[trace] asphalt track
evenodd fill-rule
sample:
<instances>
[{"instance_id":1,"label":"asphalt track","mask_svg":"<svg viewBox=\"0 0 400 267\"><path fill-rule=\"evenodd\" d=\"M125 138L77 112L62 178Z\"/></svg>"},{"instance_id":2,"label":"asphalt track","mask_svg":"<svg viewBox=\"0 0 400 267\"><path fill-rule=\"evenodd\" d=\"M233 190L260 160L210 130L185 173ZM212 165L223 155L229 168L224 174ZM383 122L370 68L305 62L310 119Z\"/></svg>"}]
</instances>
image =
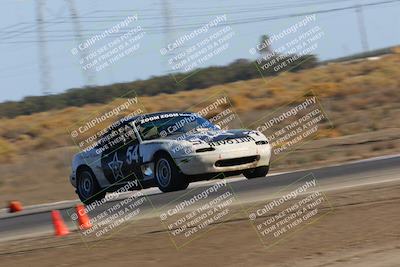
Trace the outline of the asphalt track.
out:
<instances>
[{"instance_id":1,"label":"asphalt track","mask_svg":"<svg viewBox=\"0 0 400 267\"><path fill-rule=\"evenodd\" d=\"M301 184L300 178L311 175L316 178L319 191L324 191L335 190L354 187L363 185L383 183L397 180L400 181L400 155L381 157L339 165L270 175L265 178L261 178L250 180L240 177L226 179L229 187L235 194L240 203L246 203L260 201L275 198L287 190ZM69 216L73 211L73 207L79 201L66 201L44 205L37 205L20 213L11 214L2 212L0 215L0 241L25 238L35 236L52 233L53 229L50 213L52 209L56 209L60 210L67 224L70 229L76 229L75 223ZM169 193L161 193L155 189L148 189L143 191L153 205L142 208L148 209L143 216L153 216L158 217L168 209L176 204L175 200L185 195L186 199L208 188L221 180L202 182L192 184L187 190ZM136 193L137 192L129 192L120 195L116 200L108 202L89 213L91 218L108 209L120 201ZM201 201L197 204L201 206ZM166 204L174 202L175 204Z\"/></svg>"}]
</instances>

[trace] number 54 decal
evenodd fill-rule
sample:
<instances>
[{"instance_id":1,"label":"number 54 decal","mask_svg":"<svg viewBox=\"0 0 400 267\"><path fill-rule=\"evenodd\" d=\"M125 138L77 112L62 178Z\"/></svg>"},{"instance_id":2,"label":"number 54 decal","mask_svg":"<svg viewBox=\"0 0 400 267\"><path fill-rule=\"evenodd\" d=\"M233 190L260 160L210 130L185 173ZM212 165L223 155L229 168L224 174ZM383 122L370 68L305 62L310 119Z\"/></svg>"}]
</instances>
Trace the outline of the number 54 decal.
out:
<instances>
[{"instance_id":1,"label":"number 54 decal","mask_svg":"<svg viewBox=\"0 0 400 267\"><path fill-rule=\"evenodd\" d=\"M136 146L130 146L127 150L126 157L126 161L129 165L135 162L138 162L139 157L138 152L138 145L134 145Z\"/></svg>"}]
</instances>

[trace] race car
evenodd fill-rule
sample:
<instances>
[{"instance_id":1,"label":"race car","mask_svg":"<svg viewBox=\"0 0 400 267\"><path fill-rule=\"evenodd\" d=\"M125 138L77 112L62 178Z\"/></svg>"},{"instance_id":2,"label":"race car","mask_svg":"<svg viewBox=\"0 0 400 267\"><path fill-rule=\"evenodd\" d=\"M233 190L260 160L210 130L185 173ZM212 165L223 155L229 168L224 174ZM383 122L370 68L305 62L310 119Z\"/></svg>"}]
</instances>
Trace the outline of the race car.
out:
<instances>
[{"instance_id":1,"label":"race car","mask_svg":"<svg viewBox=\"0 0 400 267\"><path fill-rule=\"evenodd\" d=\"M135 116L117 121L106 129L94 146L75 155L72 161L72 172L70 180L82 202L89 203L104 198L107 192L113 192L129 184L129 190L136 190L156 186L163 192L168 192L186 189L190 182L242 174L249 179L266 176L268 172L271 154L271 147L264 135L258 131L238 129L224 130L196 113L184 112L160 112Z\"/></svg>"}]
</instances>

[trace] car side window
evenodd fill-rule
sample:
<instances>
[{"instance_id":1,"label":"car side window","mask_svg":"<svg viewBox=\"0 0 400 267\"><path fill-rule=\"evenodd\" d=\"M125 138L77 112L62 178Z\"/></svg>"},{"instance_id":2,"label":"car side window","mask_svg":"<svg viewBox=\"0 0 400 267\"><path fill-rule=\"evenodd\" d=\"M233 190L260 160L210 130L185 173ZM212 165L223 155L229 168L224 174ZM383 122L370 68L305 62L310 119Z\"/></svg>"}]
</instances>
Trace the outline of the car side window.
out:
<instances>
[{"instance_id":1,"label":"car side window","mask_svg":"<svg viewBox=\"0 0 400 267\"><path fill-rule=\"evenodd\" d=\"M111 128L104 134L100 137L98 141L97 148L101 147L103 151L110 152L120 148L126 145L134 145L139 143L136 134L132 125L126 123L115 127Z\"/></svg>"},{"instance_id":2,"label":"car side window","mask_svg":"<svg viewBox=\"0 0 400 267\"><path fill-rule=\"evenodd\" d=\"M125 145L130 144L135 144L139 143L135 132L133 126L129 124L123 124L118 130L121 139L121 143Z\"/></svg>"},{"instance_id":3,"label":"car side window","mask_svg":"<svg viewBox=\"0 0 400 267\"><path fill-rule=\"evenodd\" d=\"M111 151L117 149L120 144L120 142L118 142L118 136L119 136L118 132L116 128L111 128L104 136L104 142L106 149L106 151Z\"/></svg>"}]
</instances>

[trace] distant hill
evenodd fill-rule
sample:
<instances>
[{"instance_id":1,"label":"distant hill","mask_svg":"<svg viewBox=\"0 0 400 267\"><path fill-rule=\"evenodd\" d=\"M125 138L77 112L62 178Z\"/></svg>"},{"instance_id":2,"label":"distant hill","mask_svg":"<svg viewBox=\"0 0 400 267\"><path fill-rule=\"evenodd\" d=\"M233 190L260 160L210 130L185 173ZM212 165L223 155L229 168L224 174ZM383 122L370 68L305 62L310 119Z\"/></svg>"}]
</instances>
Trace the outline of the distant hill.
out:
<instances>
[{"instance_id":1,"label":"distant hill","mask_svg":"<svg viewBox=\"0 0 400 267\"><path fill-rule=\"evenodd\" d=\"M260 69L256 69L256 62L240 59L226 66L210 67L195 70L196 74L184 73L175 74L175 79L170 75L152 77L146 80L138 80L126 83L119 83L103 86L70 89L63 93L44 96L32 96L26 97L21 101L8 101L0 104L0 117L6 117L10 118L22 115L27 115L39 112L75 106L81 106L89 104L107 103L133 90L139 95L146 95L150 96L165 93L169 94L181 91L206 88L212 86L242 80L248 80L260 77ZM272 67L262 73L266 76L273 76L283 71L289 70L293 72L317 66L317 58L312 55L304 55L289 64L286 68L274 71Z\"/></svg>"}]
</instances>

